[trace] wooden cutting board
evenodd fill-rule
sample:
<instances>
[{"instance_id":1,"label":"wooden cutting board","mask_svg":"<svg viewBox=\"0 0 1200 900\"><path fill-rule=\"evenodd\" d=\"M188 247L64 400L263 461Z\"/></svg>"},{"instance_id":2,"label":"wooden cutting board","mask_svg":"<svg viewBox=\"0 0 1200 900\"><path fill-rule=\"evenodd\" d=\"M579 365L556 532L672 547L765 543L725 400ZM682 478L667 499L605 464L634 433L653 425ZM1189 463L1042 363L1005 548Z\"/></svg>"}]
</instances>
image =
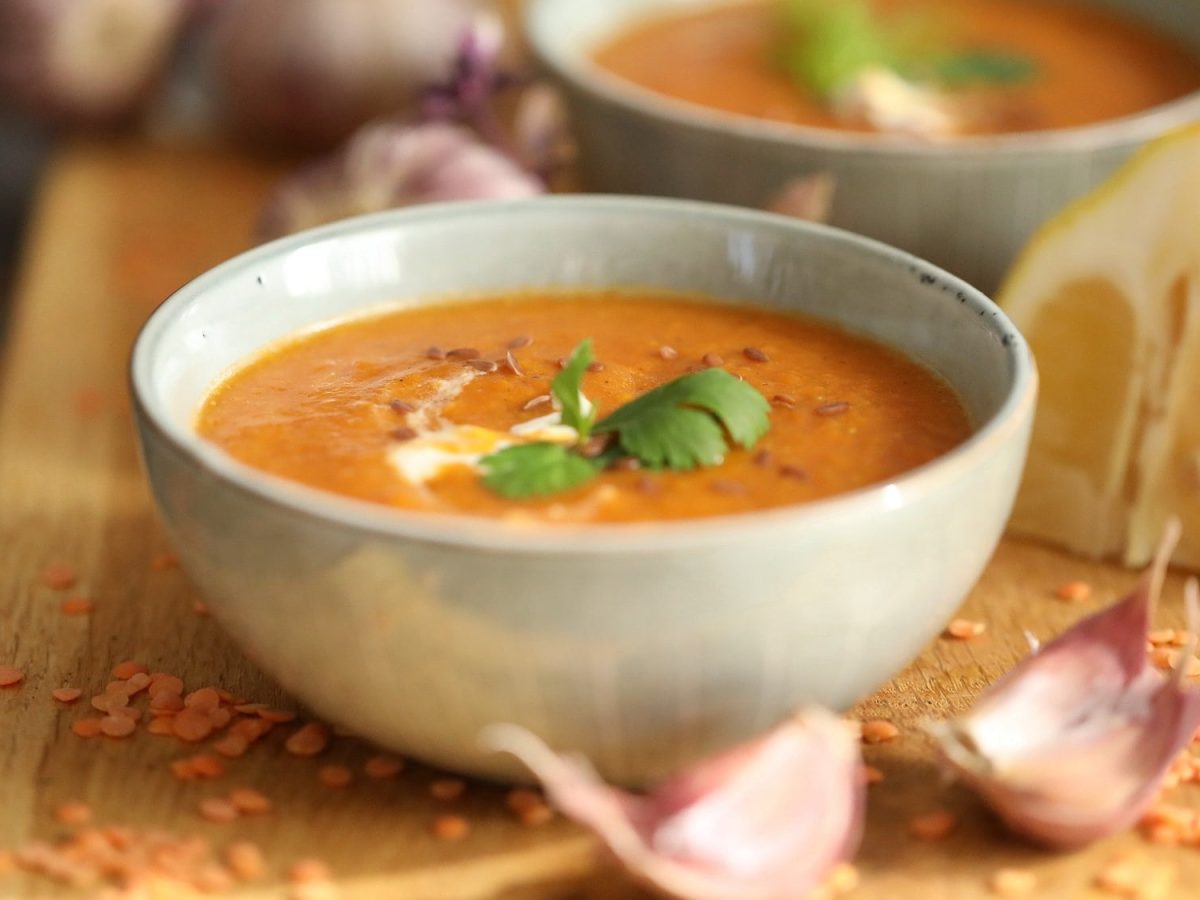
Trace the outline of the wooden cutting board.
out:
<instances>
[{"instance_id":1,"label":"wooden cutting board","mask_svg":"<svg viewBox=\"0 0 1200 900\"><path fill-rule=\"evenodd\" d=\"M126 740L75 737L70 723L92 714L86 699L104 688L114 663L132 658L183 677L189 688L215 684L247 699L296 708L211 619L194 611L196 596L182 571L157 564L169 547L155 516L136 455L126 389L126 362L135 333L150 311L179 284L250 245L255 212L281 167L213 149L162 148L135 143L75 143L61 150L42 186L0 366L0 664L18 665L28 676L19 688L0 688L0 850L64 834L52 813L64 800L86 801L100 823L202 835L219 848L237 837L255 840L268 856L270 878L239 896L282 896L287 868L300 857L317 856L329 863L346 898L620 898L642 896L622 875L599 859L592 839L565 820L528 828L514 822L497 787L471 784L462 800L441 803L428 796L433 772L412 764L396 781L371 781L360 774L372 748L342 737L317 761L284 754L280 728L213 782L182 783L172 777L167 764L197 749L140 731ZM1025 629L1044 639L1132 587L1133 572L1076 560L1037 546L1006 540L964 607L963 615L988 623L986 636L969 642L939 639L905 672L856 711L862 717L891 719L903 732L893 743L865 748L866 761L884 771L885 781L872 787L866 834L857 862L863 879L855 898L950 900L988 896L987 879L999 866L1031 867L1039 877L1039 897L1099 897L1091 885L1098 868L1121 851L1140 850L1178 866L1174 897L1200 896L1200 850L1153 848L1131 833L1074 854L1052 855L1011 839L968 793L941 780L920 723L965 708L981 690L1026 653ZM275 801L271 814L218 826L197 816L198 800L240 785L256 786ZM914 814L951 809L961 820L949 839L931 844L909 837L906 824ZM0 861L0 898L55 897L53 882L5 870ZM450 810L469 819L472 833L460 842L438 841L429 830L434 817ZM359 775L348 789L330 789L316 780L319 764L342 762ZM79 585L66 592L44 586L40 573L57 562L79 570ZM1095 588L1093 599L1070 605L1054 598L1054 587L1073 578L1089 581ZM1161 616L1166 624L1181 625L1179 578L1171 581ZM64 684L81 687L85 698L71 708L54 703L49 691ZM64 616L60 603L75 594L95 600L90 615ZM1177 798L1200 806L1200 793L1185 787Z\"/></svg>"}]
</instances>

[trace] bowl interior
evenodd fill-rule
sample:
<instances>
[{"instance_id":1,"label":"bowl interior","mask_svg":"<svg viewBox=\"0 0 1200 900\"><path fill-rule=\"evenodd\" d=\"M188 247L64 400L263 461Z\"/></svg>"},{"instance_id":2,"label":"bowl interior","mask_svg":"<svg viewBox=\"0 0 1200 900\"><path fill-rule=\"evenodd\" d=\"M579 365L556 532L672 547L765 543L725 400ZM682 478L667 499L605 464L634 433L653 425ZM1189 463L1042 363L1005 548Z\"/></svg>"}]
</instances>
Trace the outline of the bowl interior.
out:
<instances>
[{"instance_id":1,"label":"bowl interior","mask_svg":"<svg viewBox=\"0 0 1200 900\"><path fill-rule=\"evenodd\" d=\"M622 103L635 105L653 114L716 125L725 129L746 130L777 138L790 138L859 149L903 149L924 153L961 152L976 148L1013 148L1013 144L1043 145L1066 133L1129 139L1120 123L1138 124L1139 134L1148 126L1161 130L1160 118L1174 119L1196 115L1200 92L1119 120L1101 122L1063 132L1052 131L969 137L934 146L885 135L858 134L762 120L699 106L661 96L608 73L591 61L591 52L644 18L734 4L739 0L531 0L526 17L527 32L539 56L554 69ZM1075 3L1106 9L1128 19L1144 22L1160 32L1174 37L1200 54L1200 5L1192 0L1068 0Z\"/></svg>"},{"instance_id":2,"label":"bowl interior","mask_svg":"<svg viewBox=\"0 0 1200 900\"><path fill-rule=\"evenodd\" d=\"M1023 341L995 305L965 283L907 254L849 233L768 214L692 202L629 198L561 197L509 203L451 204L356 219L266 245L224 264L182 289L153 315L135 347L132 376L135 391L149 416L182 446L204 444L192 432L193 419L206 394L223 375L258 351L290 335L384 305L413 304L538 288L657 288L808 313L894 346L935 370L959 392L978 431L992 422L1030 386L1032 367Z\"/></svg>"}]
</instances>

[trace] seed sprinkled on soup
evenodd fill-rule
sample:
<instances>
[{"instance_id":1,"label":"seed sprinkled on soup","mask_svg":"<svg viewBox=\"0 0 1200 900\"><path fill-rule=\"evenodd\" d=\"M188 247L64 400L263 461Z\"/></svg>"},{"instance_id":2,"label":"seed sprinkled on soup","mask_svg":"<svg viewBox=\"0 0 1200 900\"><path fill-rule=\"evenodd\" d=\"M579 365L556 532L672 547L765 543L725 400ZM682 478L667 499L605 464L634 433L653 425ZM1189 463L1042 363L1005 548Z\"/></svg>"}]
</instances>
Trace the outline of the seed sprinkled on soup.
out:
<instances>
[{"instance_id":1,"label":"seed sprinkled on soup","mask_svg":"<svg viewBox=\"0 0 1200 900\"><path fill-rule=\"evenodd\" d=\"M803 125L849 130L906 133L928 138L1035 131L1075 127L1135 114L1200 90L1200 55L1141 22L1089 3L1039 0L758 0L736 4L722 3L637 21L595 52L596 63L634 84L673 98L734 113Z\"/></svg>"},{"instance_id":2,"label":"seed sprinkled on soup","mask_svg":"<svg viewBox=\"0 0 1200 900\"><path fill-rule=\"evenodd\" d=\"M941 378L895 351L811 318L696 298L623 292L525 294L409 308L333 325L270 349L214 388L198 415L197 432L249 465L323 490L405 509L544 522L623 522L696 518L803 503L889 480L952 449L970 433L966 411Z\"/></svg>"}]
</instances>

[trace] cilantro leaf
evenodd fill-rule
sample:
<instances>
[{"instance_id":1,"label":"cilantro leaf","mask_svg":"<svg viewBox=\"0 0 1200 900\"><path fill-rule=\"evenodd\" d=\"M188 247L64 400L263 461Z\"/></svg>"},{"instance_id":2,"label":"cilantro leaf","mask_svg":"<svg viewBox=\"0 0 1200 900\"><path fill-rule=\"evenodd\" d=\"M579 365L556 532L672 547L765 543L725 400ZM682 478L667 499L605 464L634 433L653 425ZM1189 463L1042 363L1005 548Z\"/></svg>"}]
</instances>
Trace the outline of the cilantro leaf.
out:
<instances>
[{"instance_id":1,"label":"cilantro leaf","mask_svg":"<svg viewBox=\"0 0 1200 900\"><path fill-rule=\"evenodd\" d=\"M736 445L747 448L753 446L769 428L769 404L759 391L722 369L713 368L678 378L649 392L621 407L595 425L595 431L615 433L621 449L649 466L685 469L720 464L727 450L727 436Z\"/></svg>"},{"instance_id":2,"label":"cilantro leaf","mask_svg":"<svg viewBox=\"0 0 1200 900\"><path fill-rule=\"evenodd\" d=\"M535 442L508 447L483 457L480 463L484 471L483 481L486 486L508 499L523 499L566 491L592 479L600 472L602 465L596 461L585 457L569 447L547 442Z\"/></svg>"},{"instance_id":3,"label":"cilantro leaf","mask_svg":"<svg viewBox=\"0 0 1200 900\"><path fill-rule=\"evenodd\" d=\"M578 432L580 441L586 440L589 435L595 419L595 406L582 394L582 380L593 360L592 342L589 337L577 345L561 371L554 379L551 386L551 393L557 401L561 412L561 420L563 424L573 428Z\"/></svg>"}]
</instances>

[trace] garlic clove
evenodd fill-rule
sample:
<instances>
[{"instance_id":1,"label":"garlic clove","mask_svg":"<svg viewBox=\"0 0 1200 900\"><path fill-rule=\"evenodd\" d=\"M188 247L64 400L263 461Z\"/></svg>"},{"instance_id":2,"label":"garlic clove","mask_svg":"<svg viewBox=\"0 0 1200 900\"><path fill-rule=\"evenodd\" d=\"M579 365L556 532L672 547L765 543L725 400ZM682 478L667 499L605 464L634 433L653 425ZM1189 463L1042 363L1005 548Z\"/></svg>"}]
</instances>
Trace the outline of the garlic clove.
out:
<instances>
[{"instance_id":1,"label":"garlic clove","mask_svg":"<svg viewBox=\"0 0 1200 900\"><path fill-rule=\"evenodd\" d=\"M543 194L545 186L502 153L478 141L467 129L439 123L411 126L384 123L363 128L338 155L307 167L283 182L267 200L258 231L265 240L351 216L422 203L463 200L521 198Z\"/></svg>"},{"instance_id":2,"label":"garlic clove","mask_svg":"<svg viewBox=\"0 0 1200 900\"><path fill-rule=\"evenodd\" d=\"M51 120L96 125L108 125L127 120L140 111L170 61L171 52L193 10L193 0L4 0L0 5L0 92L13 98L29 112Z\"/></svg>"},{"instance_id":3,"label":"garlic clove","mask_svg":"<svg viewBox=\"0 0 1200 900\"><path fill-rule=\"evenodd\" d=\"M592 829L632 874L671 896L693 900L779 900L808 896L838 864L851 858L860 841L866 794L858 741L849 724L822 710L806 710L761 738L694 766L667 780L645 795L631 794L604 784L584 759L557 755L528 731L513 725L492 726L484 735L485 743L519 757L541 780L551 801L564 813Z\"/></svg>"},{"instance_id":4,"label":"garlic clove","mask_svg":"<svg viewBox=\"0 0 1200 900\"><path fill-rule=\"evenodd\" d=\"M829 222L836 186L835 176L827 172L818 172L813 174L792 179L769 201L767 207L768 211L779 213L803 220L821 223Z\"/></svg>"},{"instance_id":5,"label":"garlic clove","mask_svg":"<svg viewBox=\"0 0 1200 900\"><path fill-rule=\"evenodd\" d=\"M1108 609L1087 618L1050 643L1038 649L990 688L965 716L932 727L947 767L975 790L1012 829L1040 843L1060 847L1078 846L1133 825L1154 799L1163 776L1180 750L1187 746L1200 723L1200 693L1182 686L1182 667L1168 676L1150 665L1146 650L1146 637L1171 553L1179 538L1178 522L1170 524L1151 567L1132 594ZM1195 619L1195 588L1189 588L1189 613Z\"/></svg>"}]
</instances>

